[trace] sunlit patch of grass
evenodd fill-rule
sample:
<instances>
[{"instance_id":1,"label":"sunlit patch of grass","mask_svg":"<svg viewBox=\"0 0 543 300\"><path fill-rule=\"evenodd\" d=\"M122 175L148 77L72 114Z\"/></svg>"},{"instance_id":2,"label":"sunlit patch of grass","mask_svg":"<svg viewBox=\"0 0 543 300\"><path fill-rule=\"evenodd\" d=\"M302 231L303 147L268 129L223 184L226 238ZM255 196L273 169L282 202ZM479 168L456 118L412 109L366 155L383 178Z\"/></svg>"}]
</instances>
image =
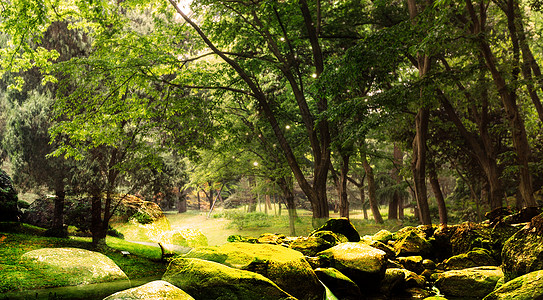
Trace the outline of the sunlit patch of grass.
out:
<instances>
[{"instance_id":1,"label":"sunlit patch of grass","mask_svg":"<svg viewBox=\"0 0 543 300\"><path fill-rule=\"evenodd\" d=\"M45 237L29 233L44 232L34 227L22 224L18 232L0 232L1 241L0 246L0 292L19 291L41 288L63 286L68 283L70 278L63 278L62 275L52 276L44 269L34 268L21 261L21 256L26 252L42 248L71 247L92 250L91 239L78 237L67 239ZM160 276L164 273L167 266L164 262L160 261L161 253L158 247L135 244L108 236L107 241L108 247L100 251L113 260L126 274L131 279L147 277ZM126 257L121 254L120 250L128 251L132 254Z\"/></svg>"}]
</instances>

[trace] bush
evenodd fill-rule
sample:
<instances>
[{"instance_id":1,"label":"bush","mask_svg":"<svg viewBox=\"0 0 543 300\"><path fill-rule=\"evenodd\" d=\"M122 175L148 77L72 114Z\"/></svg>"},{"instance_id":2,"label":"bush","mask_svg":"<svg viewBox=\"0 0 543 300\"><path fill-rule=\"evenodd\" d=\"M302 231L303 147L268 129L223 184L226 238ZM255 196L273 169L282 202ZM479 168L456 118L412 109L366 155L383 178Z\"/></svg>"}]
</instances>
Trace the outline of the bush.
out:
<instances>
[{"instance_id":1,"label":"bush","mask_svg":"<svg viewBox=\"0 0 543 300\"><path fill-rule=\"evenodd\" d=\"M111 227L111 225L108 226L107 235L118 238L123 239L124 239L124 235L122 233L115 229Z\"/></svg>"},{"instance_id":2,"label":"bush","mask_svg":"<svg viewBox=\"0 0 543 300\"><path fill-rule=\"evenodd\" d=\"M20 213L17 205L18 201L17 193L14 188L11 178L2 170L0 170L0 220L5 221L19 221Z\"/></svg>"},{"instance_id":3,"label":"bush","mask_svg":"<svg viewBox=\"0 0 543 300\"><path fill-rule=\"evenodd\" d=\"M131 218L136 220L138 223L143 224L148 224L153 223L154 219L148 214L144 212L138 211L138 212L134 214Z\"/></svg>"}]
</instances>

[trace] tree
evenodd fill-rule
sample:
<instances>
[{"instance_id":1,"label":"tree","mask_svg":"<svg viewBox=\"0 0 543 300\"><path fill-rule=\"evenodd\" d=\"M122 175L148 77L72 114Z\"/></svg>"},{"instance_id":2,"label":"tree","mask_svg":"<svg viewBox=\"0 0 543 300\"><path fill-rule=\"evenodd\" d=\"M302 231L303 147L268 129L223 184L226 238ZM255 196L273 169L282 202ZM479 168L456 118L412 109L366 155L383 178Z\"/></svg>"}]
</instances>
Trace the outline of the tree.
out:
<instances>
[{"instance_id":1,"label":"tree","mask_svg":"<svg viewBox=\"0 0 543 300\"><path fill-rule=\"evenodd\" d=\"M52 113L51 108L53 100L46 95L33 93L21 106L14 102L14 106L10 111L6 133L2 142L13 164L14 178L18 185L27 189L38 187L43 185L54 191L56 195L52 227L48 234L55 236L67 236L63 221L66 187L69 186L76 167L75 162L47 156L56 149L56 145L50 143L49 130L52 126Z\"/></svg>"}]
</instances>

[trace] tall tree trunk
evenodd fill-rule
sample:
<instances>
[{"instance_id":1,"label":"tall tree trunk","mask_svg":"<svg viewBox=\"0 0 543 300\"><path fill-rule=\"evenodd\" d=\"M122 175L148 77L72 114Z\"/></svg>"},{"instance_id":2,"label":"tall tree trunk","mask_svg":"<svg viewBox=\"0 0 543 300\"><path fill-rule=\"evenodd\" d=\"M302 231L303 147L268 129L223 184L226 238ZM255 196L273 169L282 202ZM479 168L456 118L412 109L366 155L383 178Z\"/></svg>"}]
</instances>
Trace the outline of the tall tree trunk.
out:
<instances>
[{"instance_id":1,"label":"tall tree trunk","mask_svg":"<svg viewBox=\"0 0 543 300\"><path fill-rule=\"evenodd\" d=\"M350 155L346 155L342 155L342 162L339 180L340 191L339 196L339 205L340 217L349 218L349 204L347 192L347 178L349 170L349 163Z\"/></svg>"},{"instance_id":2,"label":"tall tree trunk","mask_svg":"<svg viewBox=\"0 0 543 300\"><path fill-rule=\"evenodd\" d=\"M520 113L516 102L517 96L515 90L510 88L496 65L496 59L487 41L481 37L481 33L485 33L486 17L486 11L483 7L479 11L480 16L478 17L471 0L466 0L466 7L472 21L471 30L472 34L479 36L478 45L487 66L491 74L500 97L511 128L513 144L517 158L519 169L520 184L519 189L527 207L537 206L533 193L532 181L529 169L529 164L531 152L526 133L524 122Z\"/></svg>"},{"instance_id":3,"label":"tall tree trunk","mask_svg":"<svg viewBox=\"0 0 543 300\"><path fill-rule=\"evenodd\" d=\"M197 204L198 208L197 208L199 212L201 209L201 200L200 191L197 187Z\"/></svg>"},{"instance_id":4,"label":"tall tree trunk","mask_svg":"<svg viewBox=\"0 0 543 300\"><path fill-rule=\"evenodd\" d=\"M289 225L290 233L291 237L296 235L295 224L297 218L296 205L295 207L294 195L290 186L285 178L281 178L277 181L279 186L283 193L285 200L289 216Z\"/></svg>"},{"instance_id":5,"label":"tall tree trunk","mask_svg":"<svg viewBox=\"0 0 543 300\"><path fill-rule=\"evenodd\" d=\"M52 227L48 234L49 236L60 237L67 237L67 232L64 227L64 217L65 195L64 184L60 183L56 189L55 194L53 217Z\"/></svg>"},{"instance_id":6,"label":"tall tree trunk","mask_svg":"<svg viewBox=\"0 0 543 300\"><path fill-rule=\"evenodd\" d=\"M395 143L394 146L393 155L393 159L394 165L391 171L391 177L398 186L401 182L399 173L399 169L403 163L403 153ZM389 204L389 208L388 217L389 220L397 220L399 216L398 215L401 201L400 196L401 198L400 192L396 189L394 192L392 200Z\"/></svg>"},{"instance_id":7,"label":"tall tree trunk","mask_svg":"<svg viewBox=\"0 0 543 300\"><path fill-rule=\"evenodd\" d=\"M431 225L431 220L428 203L426 181L426 145L428 132L429 110L425 106L422 100L424 91L421 87L419 108L415 120L415 136L412 144L413 148L413 155L412 168L415 187L415 194L419 211L420 222L424 225ZM422 78L429 72L431 64L431 60L429 56L419 53L417 56L417 67L419 71L419 77ZM410 18L412 24L416 24L419 11L416 0L409 0L407 1ZM428 0L424 6L432 2Z\"/></svg>"},{"instance_id":8,"label":"tall tree trunk","mask_svg":"<svg viewBox=\"0 0 543 300\"><path fill-rule=\"evenodd\" d=\"M362 160L364 169L365 169L368 186L369 201L370 207L376 223L383 224L383 220L379 210L379 206L376 197L376 189L373 171L367 159L365 154L362 154Z\"/></svg>"},{"instance_id":9,"label":"tall tree trunk","mask_svg":"<svg viewBox=\"0 0 543 300\"><path fill-rule=\"evenodd\" d=\"M539 77L539 83L543 83L541 75L540 69L526 40L526 35L524 31L523 16L517 0L508 0L505 2L496 2L498 5L507 16L508 26L516 62L518 62L520 55L520 50L522 53L522 63L520 64L523 77L524 77L527 90L530 97L538 114L540 121L543 122L543 106L533 83L532 70L538 79Z\"/></svg>"},{"instance_id":10,"label":"tall tree trunk","mask_svg":"<svg viewBox=\"0 0 543 300\"><path fill-rule=\"evenodd\" d=\"M435 165L432 161L429 166L429 180L437 203L439 214L440 223L442 226L446 226L448 222L447 210L444 197L442 192L440 186L437 174L435 167Z\"/></svg>"},{"instance_id":11,"label":"tall tree trunk","mask_svg":"<svg viewBox=\"0 0 543 300\"><path fill-rule=\"evenodd\" d=\"M429 112L428 109L420 108L415 120L416 133L413 142L413 155L412 166L415 190L415 195L421 224L426 225L431 225L432 223L428 203L426 181L426 143L428 131Z\"/></svg>"},{"instance_id":12,"label":"tall tree trunk","mask_svg":"<svg viewBox=\"0 0 543 300\"><path fill-rule=\"evenodd\" d=\"M178 199L177 203L178 213L185 213L187 210L187 202L186 198L187 194L187 190L182 189L182 186L179 186L179 190L177 194Z\"/></svg>"}]
</instances>

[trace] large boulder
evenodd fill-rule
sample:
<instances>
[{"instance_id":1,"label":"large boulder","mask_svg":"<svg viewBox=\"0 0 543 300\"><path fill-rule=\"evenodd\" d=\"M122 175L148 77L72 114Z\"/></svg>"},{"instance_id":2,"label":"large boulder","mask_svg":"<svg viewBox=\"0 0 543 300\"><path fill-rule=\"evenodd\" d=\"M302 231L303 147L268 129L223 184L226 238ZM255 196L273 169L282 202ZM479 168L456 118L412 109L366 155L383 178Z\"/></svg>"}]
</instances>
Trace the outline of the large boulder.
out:
<instances>
[{"instance_id":1,"label":"large boulder","mask_svg":"<svg viewBox=\"0 0 543 300\"><path fill-rule=\"evenodd\" d=\"M380 289L381 292L386 295L397 294L405 294L405 291L410 288L423 288L426 282L423 277L411 271L405 269L395 268L390 268L386 270L385 276L381 284Z\"/></svg>"},{"instance_id":2,"label":"large boulder","mask_svg":"<svg viewBox=\"0 0 543 300\"><path fill-rule=\"evenodd\" d=\"M353 281L336 269L332 268L317 268L315 271L319 279L325 286L329 288L334 295L339 299L346 300L357 300L362 298L361 292L359 288Z\"/></svg>"},{"instance_id":3,"label":"large boulder","mask_svg":"<svg viewBox=\"0 0 543 300\"><path fill-rule=\"evenodd\" d=\"M447 297L459 297L463 299L481 299L493 291L498 281L503 277L503 273L499 267L489 266L477 267L460 270L452 270L437 274L437 279L434 285Z\"/></svg>"},{"instance_id":4,"label":"large boulder","mask_svg":"<svg viewBox=\"0 0 543 300\"><path fill-rule=\"evenodd\" d=\"M356 242L360 241L360 235L352 223L346 218L331 218L323 225L319 228L313 231L310 236L314 234L319 231L331 231L337 234L340 234L344 236L351 242Z\"/></svg>"},{"instance_id":5,"label":"large boulder","mask_svg":"<svg viewBox=\"0 0 543 300\"><path fill-rule=\"evenodd\" d=\"M192 248L200 247L208 245L208 241L206 236L198 229L188 228L172 228L172 230L166 231L159 235L158 239L161 243L174 245Z\"/></svg>"},{"instance_id":6,"label":"large boulder","mask_svg":"<svg viewBox=\"0 0 543 300\"><path fill-rule=\"evenodd\" d=\"M466 222L456 226L456 229L452 235L450 240L452 249L452 254L455 255L468 252L476 248L484 248L492 251L492 247L491 236L492 228L487 224Z\"/></svg>"},{"instance_id":7,"label":"large boulder","mask_svg":"<svg viewBox=\"0 0 543 300\"><path fill-rule=\"evenodd\" d=\"M543 215L538 215L526 226L513 235L504 245L502 252L502 266L505 276L505 281L511 280L519 276L535 271L543 269Z\"/></svg>"},{"instance_id":8,"label":"large boulder","mask_svg":"<svg viewBox=\"0 0 543 300\"><path fill-rule=\"evenodd\" d=\"M539 300L543 299L543 271L540 270L529 273L516 278L504 284L485 297L484 300L508 300L512 299L519 300Z\"/></svg>"},{"instance_id":9,"label":"large boulder","mask_svg":"<svg viewBox=\"0 0 543 300\"><path fill-rule=\"evenodd\" d=\"M14 187L11 179L4 171L0 169L0 221L19 221L19 210L17 205L18 199L17 193Z\"/></svg>"},{"instance_id":10,"label":"large boulder","mask_svg":"<svg viewBox=\"0 0 543 300\"><path fill-rule=\"evenodd\" d=\"M343 243L321 252L318 255L325 258L330 261L330 266L338 270L352 280L359 286L361 290L377 290L380 282L384 276L387 262L385 252L362 243L356 243L350 242L348 243Z\"/></svg>"},{"instance_id":11,"label":"large boulder","mask_svg":"<svg viewBox=\"0 0 543 300\"><path fill-rule=\"evenodd\" d=\"M498 264L492 256L490 250L479 248L477 248L471 251L453 256L448 259L443 263L444 269L449 270L458 270L463 269L480 266L497 266Z\"/></svg>"},{"instance_id":12,"label":"large boulder","mask_svg":"<svg viewBox=\"0 0 543 300\"><path fill-rule=\"evenodd\" d=\"M395 234L395 239L394 248L397 256L418 256L416 255L426 256L430 255L432 249L432 245L426 237L426 235L423 231L418 228L414 227L404 227Z\"/></svg>"},{"instance_id":13,"label":"large boulder","mask_svg":"<svg viewBox=\"0 0 543 300\"><path fill-rule=\"evenodd\" d=\"M27 264L32 268L42 268L47 270L48 276L54 277L62 277L66 281L67 285L75 285L88 284L121 280L127 280L128 278L124 272L108 257L100 253L77 248L43 248L27 252L22 255L22 261Z\"/></svg>"},{"instance_id":14,"label":"large boulder","mask_svg":"<svg viewBox=\"0 0 543 300\"><path fill-rule=\"evenodd\" d=\"M193 258L176 258L171 261L162 279L185 291L193 297L200 300L228 299L251 300L273 300L296 299L281 289L273 282L267 278L257 273L229 267L222 264L210 261Z\"/></svg>"},{"instance_id":15,"label":"large boulder","mask_svg":"<svg viewBox=\"0 0 543 300\"><path fill-rule=\"evenodd\" d=\"M166 281L158 280L137 287L121 291L104 298L104 300L135 300L144 299L167 300L195 300L189 294Z\"/></svg>"},{"instance_id":16,"label":"large boulder","mask_svg":"<svg viewBox=\"0 0 543 300\"><path fill-rule=\"evenodd\" d=\"M217 247L200 247L192 250L183 257L188 258L197 258L217 262L234 268L256 272L268 278L278 285L280 288L299 299L322 299L324 290L311 266L300 252L281 246L269 244L255 244L239 242L225 244Z\"/></svg>"},{"instance_id":17,"label":"large boulder","mask_svg":"<svg viewBox=\"0 0 543 300\"><path fill-rule=\"evenodd\" d=\"M322 238L318 237L311 236L309 237L301 237L292 242L288 247L292 249L300 252L306 256L314 257L318 253L325 250L335 246L335 245Z\"/></svg>"}]
</instances>

